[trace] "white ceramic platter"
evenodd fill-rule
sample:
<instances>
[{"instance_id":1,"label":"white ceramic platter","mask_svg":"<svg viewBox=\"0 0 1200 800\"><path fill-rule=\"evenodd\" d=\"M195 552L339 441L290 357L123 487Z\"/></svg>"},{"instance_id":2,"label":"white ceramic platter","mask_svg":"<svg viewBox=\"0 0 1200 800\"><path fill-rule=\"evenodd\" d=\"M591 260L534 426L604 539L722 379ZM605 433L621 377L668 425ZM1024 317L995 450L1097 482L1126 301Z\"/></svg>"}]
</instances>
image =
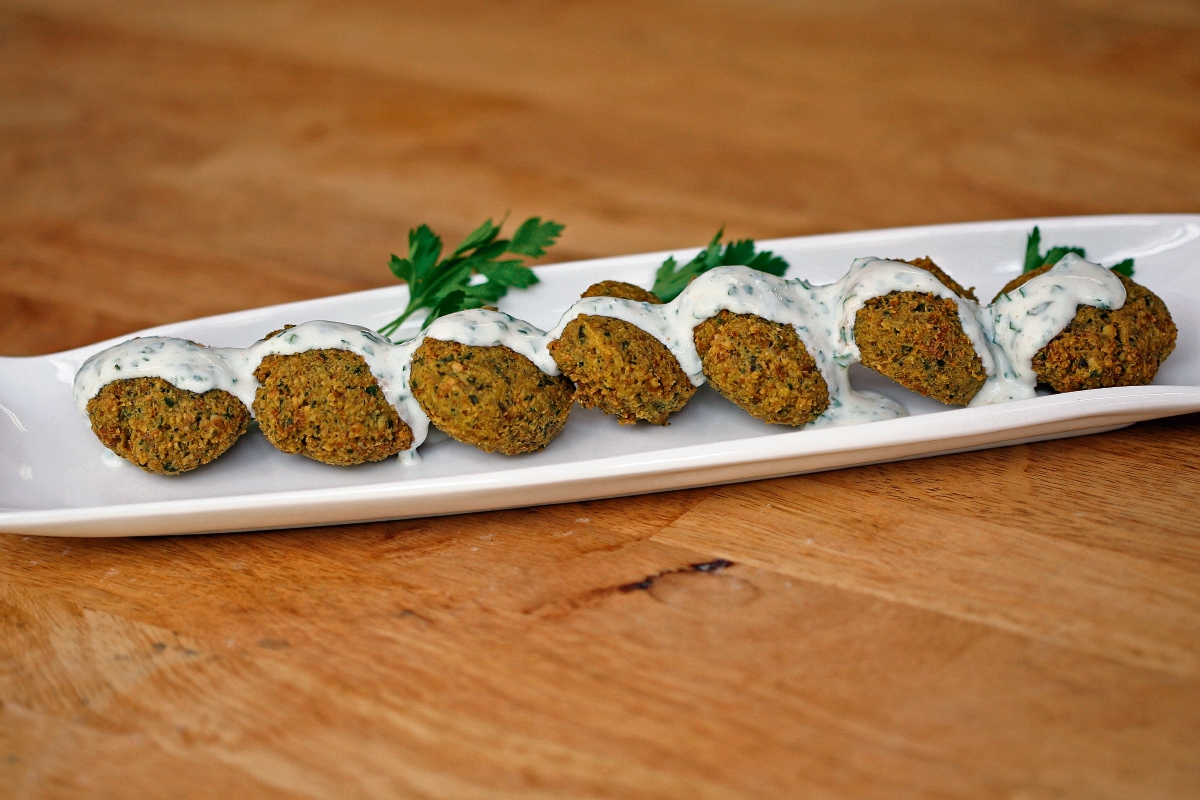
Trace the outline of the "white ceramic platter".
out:
<instances>
[{"instance_id":1,"label":"white ceramic platter","mask_svg":"<svg viewBox=\"0 0 1200 800\"><path fill-rule=\"evenodd\" d=\"M334 467L278 452L254 429L217 462L183 476L150 475L108 453L73 406L70 388L75 372L84 359L118 339L40 358L0 358L0 530L13 533L91 537L198 533L317 525L437 515L618 496L787 475L1099 432L1143 420L1200 410L1200 215L1141 215L985 222L803 237L760 243L790 261L789 275L823 283L838 279L858 256L909 258L927 255L986 300L1019 271L1028 230L1040 224L1044 244L1083 245L1091 259L1107 264L1134 256L1137 280L1164 298L1179 329L1179 344L1151 386L1078 392L980 408L947 408L858 367L854 385L887 393L906 405L910 417L849 427L799 430L761 424L705 386L668 427L624 426L598 412L575 409L565 430L544 452L516 457L488 454L435 434L421 449L421 463L405 467L398 459L350 468ZM244 346L284 324L324 318L378 328L405 306L407 289L394 287L171 324L139 333L185 337L213 346ZM501 309L548 329L586 286L601 279L625 280L648 287L666 252L547 266L538 270L541 283L503 298ZM696 250L673 253L684 261Z\"/></svg>"}]
</instances>

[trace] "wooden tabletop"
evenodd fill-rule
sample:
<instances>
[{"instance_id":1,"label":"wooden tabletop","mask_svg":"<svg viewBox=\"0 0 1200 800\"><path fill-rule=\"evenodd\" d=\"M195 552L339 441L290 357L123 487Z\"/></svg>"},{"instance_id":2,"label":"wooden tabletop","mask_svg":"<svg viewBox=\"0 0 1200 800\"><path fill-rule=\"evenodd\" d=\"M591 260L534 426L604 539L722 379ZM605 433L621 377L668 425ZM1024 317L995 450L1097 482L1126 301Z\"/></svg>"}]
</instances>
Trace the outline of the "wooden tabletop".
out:
<instances>
[{"instance_id":1,"label":"wooden tabletop","mask_svg":"<svg viewBox=\"0 0 1200 800\"><path fill-rule=\"evenodd\" d=\"M717 488L436 519L249 534L98 541L0 536L0 796L19 798L778 798L789 797L1178 798L1200 793L1200 417L1155 421L1105 435ZM724 223L732 236L767 237L901 225L1062 214L1200 211L1200 7L1191 2L767 2L656 2L194 3L0 0L0 354L41 354L196 316L391 284L385 260L422 221L455 239L488 216L542 214L569 225L550 261L699 245Z\"/></svg>"}]
</instances>

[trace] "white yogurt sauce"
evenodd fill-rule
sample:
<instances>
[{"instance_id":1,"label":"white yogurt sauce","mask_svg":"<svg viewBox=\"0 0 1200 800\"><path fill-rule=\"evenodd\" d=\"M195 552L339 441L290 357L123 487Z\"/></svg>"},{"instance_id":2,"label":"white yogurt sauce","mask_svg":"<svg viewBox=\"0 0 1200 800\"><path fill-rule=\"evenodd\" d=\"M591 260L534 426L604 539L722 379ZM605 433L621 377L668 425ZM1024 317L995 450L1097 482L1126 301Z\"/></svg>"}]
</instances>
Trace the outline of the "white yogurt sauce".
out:
<instances>
[{"instance_id":1,"label":"white yogurt sauce","mask_svg":"<svg viewBox=\"0 0 1200 800\"><path fill-rule=\"evenodd\" d=\"M1066 328L1075 315L1078 305L1088 305L1103 309L1116 309L1122 307L1126 298L1126 291L1120 280L1109 270L1087 261L1075 254L1068 254L1048 271L1017 288L1011 295L1003 294L989 307L990 337L995 346L1008 355L1016 380L1031 390L1036 383L1036 375L1032 366L1032 359L1035 354Z\"/></svg>"},{"instance_id":2,"label":"white yogurt sauce","mask_svg":"<svg viewBox=\"0 0 1200 800\"><path fill-rule=\"evenodd\" d=\"M693 385L700 386L705 380L693 333L698 324L726 310L736 314L752 314L776 323L791 325L816 362L830 391L830 406L812 425L851 424L903 416L907 413L899 403L876 393L856 391L850 387L848 369L851 360L840 358L835 345L838 335L834 310L842 293L843 281L823 287L813 287L801 280L786 280L743 266L718 267L697 277L673 302L659 305L607 297L584 298L574 304L546 336L547 343L560 337L567 323L584 313L621 319L649 333L670 350Z\"/></svg>"},{"instance_id":3,"label":"white yogurt sauce","mask_svg":"<svg viewBox=\"0 0 1200 800\"><path fill-rule=\"evenodd\" d=\"M546 346L549 341L545 332L528 323L514 318L502 312L480 309L472 309L440 317L431 324L416 340L422 340L427 337L443 341L451 341L470 346L491 346L502 345L529 359L546 375L559 375L559 370Z\"/></svg>"},{"instance_id":4,"label":"white yogurt sauce","mask_svg":"<svg viewBox=\"0 0 1200 800\"><path fill-rule=\"evenodd\" d=\"M674 355L694 386L705 382L693 334L699 324L725 310L792 326L817 364L830 392L830 406L812 425L841 425L898 417L908 413L898 402L877 393L855 391L849 384L849 366L861 357L852 335L856 314L868 300L895 291L924 292L956 302L962 327L982 361L989 379L970 406L1033 397L1036 378L1031 365L1032 356L1066 327L1081 304L1118 309L1125 301L1124 287L1109 270L1072 255L987 308L957 295L928 272L902 262L871 258L857 259L842 280L817 287L799 279L787 280L744 267L719 267L698 277L673 302L659 305L607 297L580 298L550 331L544 331L501 312L478 309L442 316L412 340L395 345L366 327L323 321L303 323L245 348L207 348L185 340L156 337L133 339L88 358L74 378L74 399L81 412L106 383L125 378L159 377L179 388L199 393L220 388L236 396L250 409L259 384L252 374L267 354L290 355L317 349L341 349L362 356L387 399L414 433L413 449L401 454L405 464L418 462L414 449L427 438L430 423L409 389L412 354L426 337L474 346L504 346L529 359L547 375L560 374L548 348L569 322L584 314L622 319L656 338Z\"/></svg>"},{"instance_id":5,"label":"white yogurt sauce","mask_svg":"<svg viewBox=\"0 0 1200 800\"><path fill-rule=\"evenodd\" d=\"M415 447L425 440L430 422L410 393L408 378L412 353L420 343L420 338L396 345L367 328L338 322L312 321L285 330L245 348L209 348L186 340L158 337L138 338L117 345L89 358L77 373L73 389L76 405L85 415L87 403L108 383L125 378L158 377L179 388L201 393L214 389L223 389L236 397L250 410L259 385L253 373L266 355L290 355L320 349L347 350L361 356L376 379L385 399L395 407L400 417L412 430Z\"/></svg>"}]
</instances>

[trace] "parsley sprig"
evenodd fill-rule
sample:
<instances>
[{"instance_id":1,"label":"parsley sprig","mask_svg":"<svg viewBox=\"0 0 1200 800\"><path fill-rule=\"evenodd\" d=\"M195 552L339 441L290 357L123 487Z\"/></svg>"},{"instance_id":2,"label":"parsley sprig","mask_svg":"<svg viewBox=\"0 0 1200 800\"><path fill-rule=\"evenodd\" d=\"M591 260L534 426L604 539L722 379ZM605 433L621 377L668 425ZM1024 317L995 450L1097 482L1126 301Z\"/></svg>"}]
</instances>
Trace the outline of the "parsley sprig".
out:
<instances>
[{"instance_id":1,"label":"parsley sprig","mask_svg":"<svg viewBox=\"0 0 1200 800\"><path fill-rule=\"evenodd\" d=\"M1053 246L1045 254L1041 254L1041 236L1039 228L1035 226L1028 236L1027 241L1023 273L1027 273L1049 264L1055 264L1070 252L1076 254L1083 258L1087 258L1084 248L1076 246ZM1113 271L1131 278L1134 272L1134 259L1129 258L1109 268Z\"/></svg>"},{"instance_id":2,"label":"parsley sprig","mask_svg":"<svg viewBox=\"0 0 1200 800\"><path fill-rule=\"evenodd\" d=\"M556 242L565 226L549 220L544 222L538 217L531 217L521 224L510 239L498 238L503 221L497 226L489 219L467 236L448 258L442 259L443 241L426 224L409 230L409 256L403 259L393 254L389 266L394 276L409 283L409 303L402 314L378 331L389 338L413 314L421 309L428 309L423 328L439 317L454 312L494 304L511 287L526 288L538 282L536 275L518 258L503 258L509 254L530 258L540 257ZM472 275L484 275L485 281L472 283Z\"/></svg>"},{"instance_id":3,"label":"parsley sprig","mask_svg":"<svg viewBox=\"0 0 1200 800\"><path fill-rule=\"evenodd\" d=\"M788 268L788 264L783 258L768 251L756 252L754 240L740 240L722 245L723 226L705 249L683 266L679 266L673 257L669 257L658 269L652 290L665 304L678 296L694 278L716 267L739 265L746 266L781 277Z\"/></svg>"}]
</instances>

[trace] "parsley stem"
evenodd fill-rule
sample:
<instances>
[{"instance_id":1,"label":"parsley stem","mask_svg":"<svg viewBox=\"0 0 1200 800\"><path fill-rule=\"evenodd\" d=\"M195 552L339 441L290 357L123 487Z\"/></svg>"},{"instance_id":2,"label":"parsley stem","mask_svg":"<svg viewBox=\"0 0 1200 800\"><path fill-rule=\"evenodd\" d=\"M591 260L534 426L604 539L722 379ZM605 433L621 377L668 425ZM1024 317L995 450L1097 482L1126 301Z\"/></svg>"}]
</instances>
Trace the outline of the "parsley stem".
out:
<instances>
[{"instance_id":1,"label":"parsley stem","mask_svg":"<svg viewBox=\"0 0 1200 800\"><path fill-rule=\"evenodd\" d=\"M413 308L409 308L402 314L378 330L379 333L390 338L392 333L399 329L408 318L417 309Z\"/></svg>"}]
</instances>

